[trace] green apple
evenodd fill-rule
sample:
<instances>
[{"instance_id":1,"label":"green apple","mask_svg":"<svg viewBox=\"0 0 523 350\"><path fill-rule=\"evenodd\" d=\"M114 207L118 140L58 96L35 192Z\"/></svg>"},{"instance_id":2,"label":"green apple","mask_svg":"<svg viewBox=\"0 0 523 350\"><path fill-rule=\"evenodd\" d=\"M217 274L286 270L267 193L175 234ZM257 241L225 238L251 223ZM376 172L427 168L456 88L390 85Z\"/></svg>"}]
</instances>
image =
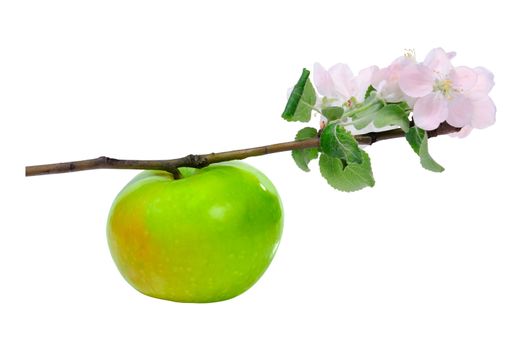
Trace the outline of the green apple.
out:
<instances>
[{"instance_id":1,"label":"green apple","mask_svg":"<svg viewBox=\"0 0 523 350\"><path fill-rule=\"evenodd\" d=\"M256 169L242 162L235 161L210 165L204 169L180 168L181 179L174 179L172 173L161 171L144 171L136 177L118 194L110 210L107 227L107 237L112 256L123 277L137 290L149 296L181 302L212 302L230 299L249 289L263 274L271 262L279 243L283 227L283 211L280 198L274 186L266 176Z\"/></svg>"}]
</instances>

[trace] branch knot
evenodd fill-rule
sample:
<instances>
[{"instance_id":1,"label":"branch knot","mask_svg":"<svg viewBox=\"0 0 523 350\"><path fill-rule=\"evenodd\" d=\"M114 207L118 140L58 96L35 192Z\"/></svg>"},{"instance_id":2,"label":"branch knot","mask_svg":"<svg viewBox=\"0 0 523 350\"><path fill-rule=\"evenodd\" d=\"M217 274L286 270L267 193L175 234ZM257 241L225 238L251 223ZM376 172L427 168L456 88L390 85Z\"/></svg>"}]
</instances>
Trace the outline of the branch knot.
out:
<instances>
[{"instance_id":1,"label":"branch knot","mask_svg":"<svg viewBox=\"0 0 523 350\"><path fill-rule=\"evenodd\" d=\"M199 168L203 168L209 165L207 158L201 155L198 155L190 154L186 157L187 161L187 166L190 167Z\"/></svg>"}]
</instances>

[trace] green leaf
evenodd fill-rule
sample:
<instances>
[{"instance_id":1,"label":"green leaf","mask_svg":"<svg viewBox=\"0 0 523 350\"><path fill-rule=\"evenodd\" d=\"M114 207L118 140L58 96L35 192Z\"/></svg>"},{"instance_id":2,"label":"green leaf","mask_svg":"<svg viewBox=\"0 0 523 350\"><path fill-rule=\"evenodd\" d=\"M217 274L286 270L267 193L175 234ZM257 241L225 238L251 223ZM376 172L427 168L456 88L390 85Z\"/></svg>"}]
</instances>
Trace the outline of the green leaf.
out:
<instances>
[{"instance_id":1,"label":"green leaf","mask_svg":"<svg viewBox=\"0 0 523 350\"><path fill-rule=\"evenodd\" d=\"M300 149L292 151L292 156L295 162L299 168L306 172L310 171L308 165L310 161L318 157L318 148L314 147L315 148ZM303 140L315 137L317 134L317 129L310 127L306 127L300 130L299 130L294 140Z\"/></svg>"},{"instance_id":2,"label":"green leaf","mask_svg":"<svg viewBox=\"0 0 523 350\"><path fill-rule=\"evenodd\" d=\"M296 110L303 94L305 86L311 72L304 68L300 77L298 81L295 85L288 99L286 106L282 115L285 119L293 117Z\"/></svg>"},{"instance_id":3,"label":"green leaf","mask_svg":"<svg viewBox=\"0 0 523 350\"><path fill-rule=\"evenodd\" d=\"M430 155L428 149L428 136L426 131L422 129L415 127L411 127L406 134L406 138L409 143L414 151L419 155L421 164L425 169L436 172L441 172L445 169L433 159Z\"/></svg>"},{"instance_id":4,"label":"green leaf","mask_svg":"<svg viewBox=\"0 0 523 350\"><path fill-rule=\"evenodd\" d=\"M388 104L382 108L378 111L377 111L373 122L375 126L379 128L391 125L396 125L400 127L404 132L408 132L409 128L409 112L405 111L401 106L394 104Z\"/></svg>"},{"instance_id":5,"label":"green leaf","mask_svg":"<svg viewBox=\"0 0 523 350\"><path fill-rule=\"evenodd\" d=\"M404 110L406 112L410 113L411 109L407 102L403 101L395 103L392 103L397 106L398 106Z\"/></svg>"},{"instance_id":6,"label":"green leaf","mask_svg":"<svg viewBox=\"0 0 523 350\"><path fill-rule=\"evenodd\" d=\"M413 127L409 129L409 130L406 134L406 138L415 153L419 155L420 147L426 136L426 131L417 127Z\"/></svg>"},{"instance_id":7,"label":"green leaf","mask_svg":"<svg viewBox=\"0 0 523 350\"><path fill-rule=\"evenodd\" d=\"M322 109L321 113L330 121L338 119L342 117L344 110L342 107L334 106L330 106L332 107L327 107L323 109Z\"/></svg>"},{"instance_id":8,"label":"green leaf","mask_svg":"<svg viewBox=\"0 0 523 350\"><path fill-rule=\"evenodd\" d=\"M300 78L294 87L288 100L284 111L282 115L283 118L288 121L295 121L308 122L310 119L312 110L316 102L316 93L312 84L309 79L310 72L304 68L300 77Z\"/></svg>"},{"instance_id":9,"label":"green leaf","mask_svg":"<svg viewBox=\"0 0 523 350\"><path fill-rule=\"evenodd\" d=\"M383 107L383 103L377 102L367 107L366 109L356 113L353 117L353 124L355 128L359 130L364 128L374 121L376 117L377 112Z\"/></svg>"},{"instance_id":10,"label":"green leaf","mask_svg":"<svg viewBox=\"0 0 523 350\"><path fill-rule=\"evenodd\" d=\"M376 117L376 113L384 106L384 102L377 96L375 91L373 89L368 95L363 102L355 106L351 112L351 116L353 124L356 129L362 129L368 125L373 122Z\"/></svg>"},{"instance_id":11,"label":"green leaf","mask_svg":"<svg viewBox=\"0 0 523 350\"><path fill-rule=\"evenodd\" d=\"M320 138L320 145L322 152L333 157L342 159L350 163L355 163L362 164L362 153L357 142L354 137L341 126L334 124L329 124L323 131Z\"/></svg>"},{"instance_id":12,"label":"green leaf","mask_svg":"<svg viewBox=\"0 0 523 350\"><path fill-rule=\"evenodd\" d=\"M371 85L370 84L366 91L364 98L365 99L366 99L370 96L373 91L376 91L376 89Z\"/></svg>"},{"instance_id":13,"label":"green leaf","mask_svg":"<svg viewBox=\"0 0 523 350\"><path fill-rule=\"evenodd\" d=\"M372 172L370 160L369 156L365 151L361 150L363 160L361 164L353 163L345 163L339 159L328 155L324 153L321 154L319 162L320 167L320 171L322 175L332 187L341 191L350 192L359 190L368 187L373 187L375 183Z\"/></svg>"}]
</instances>

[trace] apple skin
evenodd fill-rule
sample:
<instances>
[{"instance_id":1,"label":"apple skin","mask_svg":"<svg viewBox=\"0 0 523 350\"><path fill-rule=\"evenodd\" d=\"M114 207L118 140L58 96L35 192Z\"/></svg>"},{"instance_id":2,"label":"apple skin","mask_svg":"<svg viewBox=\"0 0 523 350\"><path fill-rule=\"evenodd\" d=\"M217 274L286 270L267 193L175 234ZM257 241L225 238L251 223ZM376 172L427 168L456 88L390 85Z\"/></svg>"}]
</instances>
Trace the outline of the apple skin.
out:
<instances>
[{"instance_id":1,"label":"apple skin","mask_svg":"<svg viewBox=\"0 0 523 350\"><path fill-rule=\"evenodd\" d=\"M283 228L283 210L280 198L274 186L266 176L256 169L242 162L235 161L210 165L204 169L180 168L182 179L174 179L172 173L161 171L144 171L134 178L117 196L110 211L107 226L107 236L111 254L121 274L135 289L148 296L180 302L200 303L221 301L235 297L250 288L262 275L270 264L279 244Z\"/></svg>"}]
</instances>

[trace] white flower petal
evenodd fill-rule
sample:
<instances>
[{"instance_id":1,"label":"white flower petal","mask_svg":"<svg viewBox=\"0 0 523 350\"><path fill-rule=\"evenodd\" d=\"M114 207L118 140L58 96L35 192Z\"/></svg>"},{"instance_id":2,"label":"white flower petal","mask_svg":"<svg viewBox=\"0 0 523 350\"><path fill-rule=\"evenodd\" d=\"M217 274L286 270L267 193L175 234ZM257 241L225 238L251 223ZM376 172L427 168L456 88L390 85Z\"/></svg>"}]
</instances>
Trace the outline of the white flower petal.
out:
<instances>
[{"instance_id":1,"label":"white flower petal","mask_svg":"<svg viewBox=\"0 0 523 350\"><path fill-rule=\"evenodd\" d=\"M452 82L452 87L462 92L467 91L474 87L477 82L477 73L473 69L463 66L459 66L449 72L449 77Z\"/></svg>"},{"instance_id":2,"label":"white flower petal","mask_svg":"<svg viewBox=\"0 0 523 350\"><path fill-rule=\"evenodd\" d=\"M419 99L416 102L413 109L413 118L416 125L417 126L425 130L435 130L441 123L447 119L448 113L448 101L441 93L431 93Z\"/></svg>"},{"instance_id":3,"label":"white flower petal","mask_svg":"<svg viewBox=\"0 0 523 350\"><path fill-rule=\"evenodd\" d=\"M442 78L448 74L452 68L452 65L450 61L453 56L452 54L448 54L441 48L435 48L429 52L424 61L423 64L429 68L438 75Z\"/></svg>"},{"instance_id":4,"label":"white flower petal","mask_svg":"<svg viewBox=\"0 0 523 350\"><path fill-rule=\"evenodd\" d=\"M473 70L477 73L477 79L476 84L466 93L470 98L477 99L481 99L485 98L494 86L494 75L488 70L482 67L477 67Z\"/></svg>"},{"instance_id":5,"label":"white flower petal","mask_svg":"<svg viewBox=\"0 0 523 350\"><path fill-rule=\"evenodd\" d=\"M448 134L453 137L463 138L469 135L473 129L473 127L469 125L465 125L467 126L462 127L460 131L454 133Z\"/></svg>"},{"instance_id":6,"label":"white flower petal","mask_svg":"<svg viewBox=\"0 0 523 350\"><path fill-rule=\"evenodd\" d=\"M325 69L321 64L315 62L313 72L313 78L314 84L319 94L323 96L331 97L335 97L335 91L334 84L329 73Z\"/></svg>"},{"instance_id":7,"label":"white flower petal","mask_svg":"<svg viewBox=\"0 0 523 350\"><path fill-rule=\"evenodd\" d=\"M354 76L347 64L338 63L329 69L329 73L334 85L336 91L337 97L344 100L348 100L354 93L355 87L352 81Z\"/></svg>"},{"instance_id":8,"label":"white flower petal","mask_svg":"<svg viewBox=\"0 0 523 350\"><path fill-rule=\"evenodd\" d=\"M485 98L478 100L473 100L473 113L472 117L471 124L474 128L478 128L480 129L485 128L495 123L496 109L495 105L490 97L486 96Z\"/></svg>"},{"instance_id":9,"label":"white flower petal","mask_svg":"<svg viewBox=\"0 0 523 350\"><path fill-rule=\"evenodd\" d=\"M407 65L401 72L399 79L399 85L403 92L407 95L413 97L420 97L425 96L431 92L432 92L435 79L433 72L428 68L420 64Z\"/></svg>"},{"instance_id":10,"label":"white flower petal","mask_svg":"<svg viewBox=\"0 0 523 350\"><path fill-rule=\"evenodd\" d=\"M374 73L378 71L378 66L371 66L361 70L355 78L355 83L357 90L354 96L358 101L363 101L365 94L371 83Z\"/></svg>"},{"instance_id":11,"label":"white flower petal","mask_svg":"<svg viewBox=\"0 0 523 350\"><path fill-rule=\"evenodd\" d=\"M451 125L457 127L463 127L466 125L470 124L474 110L472 102L466 97L462 95L457 95L450 100L448 104L448 116L446 121Z\"/></svg>"}]
</instances>

